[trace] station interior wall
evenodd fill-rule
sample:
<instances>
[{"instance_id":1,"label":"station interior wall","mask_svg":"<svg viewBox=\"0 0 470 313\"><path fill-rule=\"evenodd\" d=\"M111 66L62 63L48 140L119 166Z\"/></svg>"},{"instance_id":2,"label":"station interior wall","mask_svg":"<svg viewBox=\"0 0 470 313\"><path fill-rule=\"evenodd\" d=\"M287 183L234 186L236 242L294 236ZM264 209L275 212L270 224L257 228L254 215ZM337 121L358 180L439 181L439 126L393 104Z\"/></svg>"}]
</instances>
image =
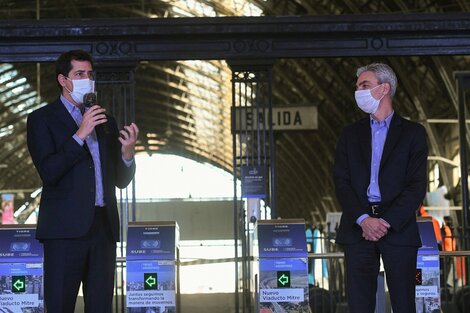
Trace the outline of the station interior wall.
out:
<instances>
[{"instance_id":1,"label":"station interior wall","mask_svg":"<svg viewBox=\"0 0 470 313\"><path fill-rule=\"evenodd\" d=\"M219 200L203 201L191 200L187 201L177 200L153 202L137 202L136 207L136 221L143 222L175 221L179 224L180 240L229 240L234 238L233 213L234 203L232 198L228 200Z\"/></svg>"}]
</instances>

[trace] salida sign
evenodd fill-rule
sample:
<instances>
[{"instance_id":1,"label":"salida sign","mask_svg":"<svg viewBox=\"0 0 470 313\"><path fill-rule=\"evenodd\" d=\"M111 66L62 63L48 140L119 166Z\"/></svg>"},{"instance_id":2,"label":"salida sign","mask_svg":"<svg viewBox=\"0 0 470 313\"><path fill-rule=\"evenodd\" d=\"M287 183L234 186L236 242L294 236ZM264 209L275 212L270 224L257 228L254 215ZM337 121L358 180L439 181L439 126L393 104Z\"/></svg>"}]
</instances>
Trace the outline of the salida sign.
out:
<instances>
[{"instance_id":1,"label":"salida sign","mask_svg":"<svg viewBox=\"0 0 470 313\"><path fill-rule=\"evenodd\" d=\"M274 131L285 130L313 130L318 128L318 121L317 106L309 106L307 107L276 107L272 108L272 128ZM258 109L254 107L237 107L235 110L234 123L236 131L255 129L264 129L268 130L269 122L268 109Z\"/></svg>"}]
</instances>

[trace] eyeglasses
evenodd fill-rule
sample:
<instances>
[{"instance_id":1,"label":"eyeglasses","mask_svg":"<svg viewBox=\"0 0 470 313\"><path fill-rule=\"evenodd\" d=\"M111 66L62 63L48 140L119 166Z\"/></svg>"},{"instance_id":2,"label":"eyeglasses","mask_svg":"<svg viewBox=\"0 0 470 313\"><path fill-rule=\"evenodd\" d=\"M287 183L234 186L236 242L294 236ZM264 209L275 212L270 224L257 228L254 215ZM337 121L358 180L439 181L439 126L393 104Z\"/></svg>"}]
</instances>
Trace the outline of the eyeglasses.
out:
<instances>
[{"instance_id":1,"label":"eyeglasses","mask_svg":"<svg viewBox=\"0 0 470 313\"><path fill-rule=\"evenodd\" d=\"M87 78L91 80L95 80L95 75L93 71L87 71L89 72L83 71L76 71L73 75L72 73L73 79L85 79Z\"/></svg>"}]
</instances>

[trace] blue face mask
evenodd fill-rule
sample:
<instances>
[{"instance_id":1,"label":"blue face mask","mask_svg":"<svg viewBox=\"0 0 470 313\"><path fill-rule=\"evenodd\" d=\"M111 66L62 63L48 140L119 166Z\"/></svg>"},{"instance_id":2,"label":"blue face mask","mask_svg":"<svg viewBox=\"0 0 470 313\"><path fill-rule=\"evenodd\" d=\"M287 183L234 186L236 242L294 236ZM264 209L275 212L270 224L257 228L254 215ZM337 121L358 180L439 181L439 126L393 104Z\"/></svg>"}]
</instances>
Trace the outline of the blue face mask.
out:
<instances>
[{"instance_id":1,"label":"blue face mask","mask_svg":"<svg viewBox=\"0 0 470 313\"><path fill-rule=\"evenodd\" d=\"M382 85L383 84L381 84L371 89L359 90L355 90L355 96L356 102L359 108L366 113L370 114L374 114L377 110L379 106L380 102L384 96L384 95L379 99L378 100L373 97L371 91L376 88Z\"/></svg>"}]
</instances>

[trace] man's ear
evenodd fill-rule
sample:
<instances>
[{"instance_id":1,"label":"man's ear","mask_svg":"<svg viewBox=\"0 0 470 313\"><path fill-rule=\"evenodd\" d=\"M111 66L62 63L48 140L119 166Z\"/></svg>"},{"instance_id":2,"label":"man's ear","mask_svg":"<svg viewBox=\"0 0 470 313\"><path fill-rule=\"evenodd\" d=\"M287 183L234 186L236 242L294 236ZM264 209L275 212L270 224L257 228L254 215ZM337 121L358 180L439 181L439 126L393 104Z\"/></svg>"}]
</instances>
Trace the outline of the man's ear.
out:
<instances>
[{"instance_id":1,"label":"man's ear","mask_svg":"<svg viewBox=\"0 0 470 313\"><path fill-rule=\"evenodd\" d=\"M389 84L388 82L384 84L384 92L385 94L389 94L390 96L391 91L391 87L390 82Z\"/></svg>"},{"instance_id":2,"label":"man's ear","mask_svg":"<svg viewBox=\"0 0 470 313\"><path fill-rule=\"evenodd\" d=\"M63 87L65 86L65 83L66 79L64 75L60 74L58 74L57 79L58 83Z\"/></svg>"}]
</instances>

